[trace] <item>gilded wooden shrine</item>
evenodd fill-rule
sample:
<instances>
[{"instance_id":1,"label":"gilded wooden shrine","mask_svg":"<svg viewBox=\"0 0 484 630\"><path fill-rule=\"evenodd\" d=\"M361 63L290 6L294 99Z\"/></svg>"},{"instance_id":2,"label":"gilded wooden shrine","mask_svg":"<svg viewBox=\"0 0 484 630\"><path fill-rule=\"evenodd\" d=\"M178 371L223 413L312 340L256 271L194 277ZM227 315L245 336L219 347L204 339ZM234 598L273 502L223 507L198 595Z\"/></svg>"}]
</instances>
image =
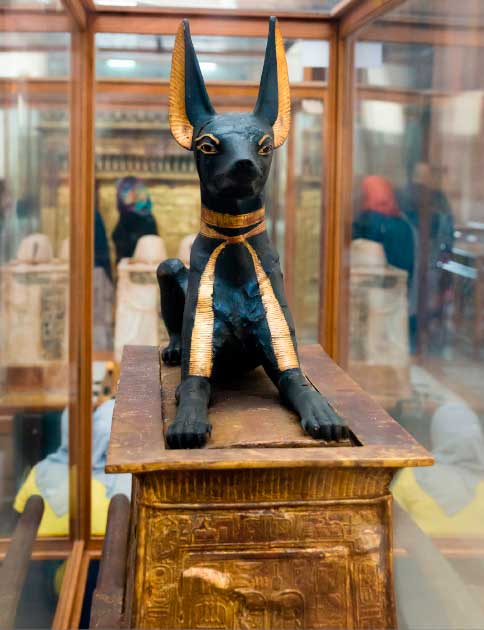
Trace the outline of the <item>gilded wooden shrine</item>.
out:
<instances>
[{"instance_id":1,"label":"gilded wooden shrine","mask_svg":"<svg viewBox=\"0 0 484 630\"><path fill-rule=\"evenodd\" d=\"M210 414L213 435L206 448L182 451L165 448L164 432L175 416L174 390L179 380L179 368L160 365L158 348L133 346L125 348L107 463L108 472L132 472L134 481L131 511L130 546L124 606L125 627L148 628L386 628L396 627L392 573L392 511L389 484L399 467L432 464L432 457L316 346L302 347L300 354L304 374L353 428L347 443L327 443L304 434L295 414L280 406L277 391L261 370L215 391Z\"/></svg>"}]
</instances>

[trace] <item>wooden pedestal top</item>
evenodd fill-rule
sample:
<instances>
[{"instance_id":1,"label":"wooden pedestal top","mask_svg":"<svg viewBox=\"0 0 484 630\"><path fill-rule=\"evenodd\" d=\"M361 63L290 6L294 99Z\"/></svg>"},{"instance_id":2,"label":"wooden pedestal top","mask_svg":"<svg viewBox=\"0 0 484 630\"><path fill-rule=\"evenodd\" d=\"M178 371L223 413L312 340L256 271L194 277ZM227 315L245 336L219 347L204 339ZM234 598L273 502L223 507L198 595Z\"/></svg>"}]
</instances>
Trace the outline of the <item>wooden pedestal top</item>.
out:
<instances>
[{"instance_id":1,"label":"wooden pedestal top","mask_svg":"<svg viewBox=\"0 0 484 630\"><path fill-rule=\"evenodd\" d=\"M139 473L160 470L310 467L396 467L431 465L433 460L430 454L420 445L316 345L300 347L302 368L309 381L328 399L339 414L347 420L353 435L352 442L342 445L328 444L304 435L295 415L280 404L276 389L261 370L249 374L241 381L218 387L214 392L210 415L213 431L208 444L203 449L171 450L165 447L163 428L173 420L176 408L174 398L175 389L180 379L179 368L160 367L159 348L149 346L128 346L124 348L110 444L105 471Z\"/></svg>"}]
</instances>

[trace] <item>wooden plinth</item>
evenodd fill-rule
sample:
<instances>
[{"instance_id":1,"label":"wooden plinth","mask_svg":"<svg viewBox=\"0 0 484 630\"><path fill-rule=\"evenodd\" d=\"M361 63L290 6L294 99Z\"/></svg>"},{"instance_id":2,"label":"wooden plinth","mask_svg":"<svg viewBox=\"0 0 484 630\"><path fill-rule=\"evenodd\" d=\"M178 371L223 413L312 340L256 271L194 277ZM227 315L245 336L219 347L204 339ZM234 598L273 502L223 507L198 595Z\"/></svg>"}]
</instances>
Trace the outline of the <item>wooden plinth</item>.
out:
<instances>
[{"instance_id":1,"label":"wooden plinth","mask_svg":"<svg viewBox=\"0 0 484 630\"><path fill-rule=\"evenodd\" d=\"M158 349L149 347L125 348L106 471L134 473L127 583L124 601L125 626L136 628L391 628L396 626L392 576L392 534L390 482L398 467L432 464L432 457L380 408L315 345L301 348L302 368L313 385L327 396L338 412L348 420L353 433L351 443L341 446L322 443L303 435L295 416L280 405L275 389L262 373L249 376L243 383L229 384L215 393L211 416L214 431L207 448L189 451L165 450L162 428L174 419L174 388L180 377L176 368L159 367Z\"/></svg>"}]
</instances>

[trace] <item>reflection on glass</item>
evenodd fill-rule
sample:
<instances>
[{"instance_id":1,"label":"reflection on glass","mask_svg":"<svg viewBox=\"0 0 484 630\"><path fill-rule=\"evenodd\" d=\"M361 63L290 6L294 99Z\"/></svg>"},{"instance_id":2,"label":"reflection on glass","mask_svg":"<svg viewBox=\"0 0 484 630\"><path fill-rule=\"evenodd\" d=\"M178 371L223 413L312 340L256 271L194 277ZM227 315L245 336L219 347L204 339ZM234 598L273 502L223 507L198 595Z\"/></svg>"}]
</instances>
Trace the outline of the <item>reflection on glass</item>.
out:
<instances>
[{"instance_id":1,"label":"reflection on glass","mask_svg":"<svg viewBox=\"0 0 484 630\"><path fill-rule=\"evenodd\" d=\"M288 297L290 301L300 343L315 342L318 338L319 311L320 253L320 243L322 196L321 180L322 168L322 118L323 112L322 101L309 100L293 103L292 129L290 138L294 146L293 152L289 152L287 165L286 196L293 194L294 198L289 198L292 203L286 203L285 225L281 226L284 231L285 243L278 245L279 251L285 254L283 259Z\"/></svg>"},{"instance_id":2,"label":"reflection on glass","mask_svg":"<svg viewBox=\"0 0 484 630\"><path fill-rule=\"evenodd\" d=\"M471 571L484 546L483 508L484 466L483 454L484 376L484 274L483 103L482 49L473 38L484 24L481 2L405 2L360 34L356 47L356 99L354 117L353 215L351 253L348 368L355 378L409 430L434 453L436 465L429 469L403 471L394 483L394 497L435 544L428 553L466 599L466 608L459 621L463 627L481 609L484 573ZM400 575L400 608L408 627L419 627L419 617L410 615L412 585L419 579L420 591L429 593L429 604L421 620L452 628L454 601L443 607L429 605L440 587L430 571L419 577L423 540L416 535L405 570ZM467 24L465 45L455 46L449 39L437 37L435 19L445 20L449 35L457 25ZM389 25L401 34L396 44L386 35ZM399 32L399 20L411 16L421 19L418 27L409 19Z\"/></svg>"},{"instance_id":3,"label":"reflection on glass","mask_svg":"<svg viewBox=\"0 0 484 630\"><path fill-rule=\"evenodd\" d=\"M24 33L0 32L0 78L52 78L57 77L68 78L70 71L69 67L70 57L65 53L69 46L69 33ZM23 90L29 87L23 84ZM54 93L50 97L54 100Z\"/></svg>"},{"instance_id":4,"label":"reflection on glass","mask_svg":"<svg viewBox=\"0 0 484 630\"><path fill-rule=\"evenodd\" d=\"M116 34L105 33L96 35L96 70L98 78L168 79L170 75L171 61L175 37L170 35L154 35ZM193 41L205 81L244 81L259 82L267 38L228 37L222 36L193 36ZM304 68L328 68L329 48L328 42L284 39L290 82L305 81Z\"/></svg>"},{"instance_id":5,"label":"reflection on glass","mask_svg":"<svg viewBox=\"0 0 484 630\"><path fill-rule=\"evenodd\" d=\"M482 4L479 0L465 0L458 4L448 0L414 0L411 2L405 2L384 18L391 21L403 18L409 18L418 19L421 24L429 23L433 20L447 20L453 27L457 27L466 24L472 27L482 23L484 19L484 8Z\"/></svg>"},{"instance_id":6,"label":"reflection on glass","mask_svg":"<svg viewBox=\"0 0 484 630\"><path fill-rule=\"evenodd\" d=\"M22 513L29 496L40 495L44 498L44 511L38 532L39 537L68 536L69 517L68 510L69 499L68 494L69 483L68 468L69 459L68 448L68 413L66 408L61 415L61 431L60 446L53 452L33 466L20 488L15 498L14 508L17 512ZM111 427L115 399L111 398L100 405L93 414L92 427L93 434L92 443L92 474L91 496L92 506L91 514L92 534L104 535L110 498L118 493L122 493L129 497L131 493L131 475L106 475L104 471Z\"/></svg>"},{"instance_id":7,"label":"reflection on glass","mask_svg":"<svg viewBox=\"0 0 484 630\"><path fill-rule=\"evenodd\" d=\"M23 590L17 608L17 614L15 620L15 628L29 628L48 629L52 627L66 566L66 560L33 560L30 564Z\"/></svg>"},{"instance_id":8,"label":"reflection on glass","mask_svg":"<svg viewBox=\"0 0 484 630\"><path fill-rule=\"evenodd\" d=\"M435 536L476 535L483 535L482 515L484 511L484 434L478 417L468 405L462 402L447 402L436 409L430 423L430 437L431 449L436 462L432 468L404 469L396 479L393 486L393 495L400 505L409 512L420 527L427 533Z\"/></svg>"},{"instance_id":9,"label":"reflection on glass","mask_svg":"<svg viewBox=\"0 0 484 630\"><path fill-rule=\"evenodd\" d=\"M53 42L57 58L62 58L68 67L70 36L66 33L47 33L27 34L5 33L0 36L2 44L1 74L8 77L9 90L0 110L0 448L0 535L9 535L25 501L14 501L18 493L24 493L35 466L59 448L61 439L61 414L68 401L67 361L68 357L69 227L68 137L69 133L68 82L58 82L36 94L31 78L56 76L57 70L50 53L41 51ZM33 71L26 74L26 66Z\"/></svg>"},{"instance_id":10,"label":"reflection on glass","mask_svg":"<svg viewBox=\"0 0 484 630\"><path fill-rule=\"evenodd\" d=\"M43 11L47 10L63 11L64 8L61 0L0 0L0 8L4 9L15 10Z\"/></svg>"},{"instance_id":11,"label":"reflection on glass","mask_svg":"<svg viewBox=\"0 0 484 630\"><path fill-rule=\"evenodd\" d=\"M263 7L264 11L285 12L295 12L302 11L324 13L329 12L341 0L266 0ZM203 2L203 9L228 9L261 10L261 5L254 0L210 0ZM144 7L167 7L172 8L174 3L170 0L99 0L95 3L99 5L118 7L133 7L137 6ZM176 7L182 10L185 8L202 8L201 2L195 0L179 0Z\"/></svg>"}]
</instances>

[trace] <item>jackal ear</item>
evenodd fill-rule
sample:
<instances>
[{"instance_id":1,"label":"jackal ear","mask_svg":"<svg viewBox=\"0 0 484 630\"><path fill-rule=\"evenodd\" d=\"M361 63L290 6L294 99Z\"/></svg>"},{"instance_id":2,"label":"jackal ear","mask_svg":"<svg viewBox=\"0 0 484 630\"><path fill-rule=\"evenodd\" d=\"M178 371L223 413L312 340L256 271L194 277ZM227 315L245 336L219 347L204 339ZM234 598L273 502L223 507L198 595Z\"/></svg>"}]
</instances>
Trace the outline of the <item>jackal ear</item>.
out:
<instances>
[{"instance_id":1,"label":"jackal ear","mask_svg":"<svg viewBox=\"0 0 484 630\"><path fill-rule=\"evenodd\" d=\"M188 20L183 20L178 29L173 52L169 91L169 121L171 131L176 141L186 149L192 149L193 133L194 127L199 127L215 114L209 99L191 38Z\"/></svg>"},{"instance_id":2,"label":"jackal ear","mask_svg":"<svg viewBox=\"0 0 484 630\"><path fill-rule=\"evenodd\" d=\"M269 32L258 97L254 111L254 115L265 118L273 127L274 139L274 148L279 147L284 143L288 135L291 119L290 92L287 64L281 32L276 17L271 17L269 21Z\"/></svg>"}]
</instances>

